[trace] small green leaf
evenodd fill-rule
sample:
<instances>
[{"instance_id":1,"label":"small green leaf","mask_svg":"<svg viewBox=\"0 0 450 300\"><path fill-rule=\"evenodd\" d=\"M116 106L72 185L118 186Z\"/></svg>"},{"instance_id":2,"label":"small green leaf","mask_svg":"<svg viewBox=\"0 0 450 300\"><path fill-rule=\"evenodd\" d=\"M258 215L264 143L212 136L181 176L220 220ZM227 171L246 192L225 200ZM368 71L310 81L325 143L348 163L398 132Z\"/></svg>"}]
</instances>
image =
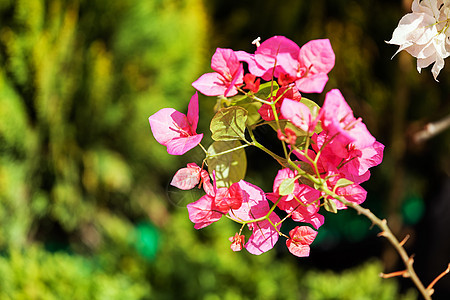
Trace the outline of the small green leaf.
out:
<instances>
[{"instance_id":1,"label":"small green leaf","mask_svg":"<svg viewBox=\"0 0 450 300\"><path fill-rule=\"evenodd\" d=\"M210 125L210 129L212 133L212 139L216 141L229 141L234 140L245 139L245 129L247 118L248 112L244 108L237 106L232 106L234 107L223 108L219 110L213 118Z\"/></svg>"},{"instance_id":2,"label":"small green leaf","mask_svg":"<svg viewBox=\"0 0 450 300\"><path fill-rule=\"evenodd\" d=\"M325 198L324 201L324 208L328 211L333 213L337 213L337 210L335 202L331 199Z\"/></svg>"},{"instance_id":3,"label":"small green leaf","mask_svg":"<svg viewBox=\"0 0 450 300\"><path fill-rule=\"evenodd\" d=\"M293 193L295 185L295 183L297 179L295 178L285 178L281 183L279 187L279 194L282 196L288 195Z\"/></svg>"},{"instance_id":4,"label":"small green leaf","mask_svg":"<svg viewBox=\"0 0 450 300\"><path fill-rule=\"evenodd\" d=\"M269 98L271 95L272 86L272 82L270 81L263 84L261 84L259 90L255 95L257 97L264 100L270 100ZM273 84L273 88L272 95L276 95L276 92L279 88L278 84L274 81Z\"/></svg>"},{"instance_id":5,"label":"small green leaf","mask_svg":"<svg viewBox=\"0 0 450 300\"><path fill-rule=\"evenodd\" d=\"M353 184L355 183L345 178L341 178L336 182L335 187L336 188L341 187L345 187Z\"/></svg>"},{"instance_id":6,"label":"small green leaf","mask_svg":"<svg viewBox=\"0 0 450 300\"><path fill-rule=\"evenodd\" d=\"M258 111L259 109L262 105L260 102L253 102L251 103L246 103L239 105L243 108L247 110L248 114L247 125L250 126L257 123L261 118L261 117Z\"/></svg>"},{"instance_id":7,"label":"small green leaf","mask_svg":"<svg viewBox=\"0 0 450 300\"><path fill-rule=\"evenodd\" d=\"M245 177L247 165L246 154L243 148L223 154L207 158L208 170L211 175L214 169L217 183L217 187L229 187L232 183L237 182ZM208 155L210 156L233 149L242 145L240 141L235 140L233 141L218 141L213 143L208 149Z\"/></svg>"}]
</instances>

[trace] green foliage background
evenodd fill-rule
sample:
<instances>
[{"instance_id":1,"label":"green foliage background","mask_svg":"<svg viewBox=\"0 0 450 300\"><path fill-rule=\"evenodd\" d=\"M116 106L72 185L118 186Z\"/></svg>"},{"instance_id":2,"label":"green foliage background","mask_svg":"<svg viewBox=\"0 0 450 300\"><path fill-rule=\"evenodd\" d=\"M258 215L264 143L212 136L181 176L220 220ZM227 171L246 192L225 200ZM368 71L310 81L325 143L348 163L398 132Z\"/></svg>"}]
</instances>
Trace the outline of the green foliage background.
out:
<instances>
[{"instance_id":1,"label":"green foliage background","mask_svg":"<svg viewBox=\"0 0 450 300\"><path fill-rule=\"evenodd\" d=\"M261 17L253 18L248 13L256 11L248 3L231 7L227 1L205 2L198 0L90 0L67 1L59 0L1 0L0 8L0 299L356 299L414 299L414 292L401 296L395 280L382 280L376 276L385 269L377 260L343 273L321 272L303 268L298 260L279 249L260 256L231 252L228 239L236 230L233 224L223 221L201 231L194 230L183 205L198 198L198 192L181 193L168 187L168 182L177 169L201 156L193 150L188 157L172 157L151 137L147 117L165 106L186 112L188 102L194 91L190 84L202 73L208 71L209 60L215 47L229 47L251 51L250 41L258 35L284 34L300 44L312 38L330 37L339 61L328 86L342 88L350 103L365 119L375 136L389 126L378 122L380 116L391 110L389 104L402 82L395 84L396 72L380 79L374 66L381 54L366 32L378 28L364 18L372 6L354 2L340 19L329 19L316 8L332 5L324 1L317 1L314 7L301 1L280 8L280 15L271 16L277 1L269 1L259 8ZM252 183L264 185L264 178L273 177L272 173L249 170ZM213 102L201 97L201 116L212 115ZM392 23L384 25L392 31L400 14L393 14ZM385 176L392 179L395 163L390 163ZM341 2L328 9L345 7L347 3ZM209 125L204 122L199 125L205 133ZM440 110L440 104L436 103L428 109ZM360 97L367 100L358 106Z\"/></svg>"}]
</instances>

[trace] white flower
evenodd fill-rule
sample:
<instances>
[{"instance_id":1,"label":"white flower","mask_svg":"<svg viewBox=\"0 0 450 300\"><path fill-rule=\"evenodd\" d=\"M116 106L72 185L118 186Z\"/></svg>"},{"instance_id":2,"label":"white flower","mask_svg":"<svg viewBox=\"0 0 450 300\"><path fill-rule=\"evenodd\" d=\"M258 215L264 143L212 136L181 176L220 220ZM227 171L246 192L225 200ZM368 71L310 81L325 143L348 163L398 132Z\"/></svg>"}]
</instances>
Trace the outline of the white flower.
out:
<instances>
[{"instance_id":1,"label":"white flower","mask_svg":"<svg viewBox=\"0 0 450 300\"><path fill-rule=\"evenodd\" d=\"M437 77L440 71L444 66L444 59L450 56L450 30L446 30L450 27L450 0L414 0L412 6L412 12L404 16L400 21L397 28L394 30L392 39L386 43L400 45L394 56L400 51L405 50L413 56L417 58L417 69L420 74L422 68L427 67L433 63L432 74L437 82Z\"/></svg>"}]
</instances>

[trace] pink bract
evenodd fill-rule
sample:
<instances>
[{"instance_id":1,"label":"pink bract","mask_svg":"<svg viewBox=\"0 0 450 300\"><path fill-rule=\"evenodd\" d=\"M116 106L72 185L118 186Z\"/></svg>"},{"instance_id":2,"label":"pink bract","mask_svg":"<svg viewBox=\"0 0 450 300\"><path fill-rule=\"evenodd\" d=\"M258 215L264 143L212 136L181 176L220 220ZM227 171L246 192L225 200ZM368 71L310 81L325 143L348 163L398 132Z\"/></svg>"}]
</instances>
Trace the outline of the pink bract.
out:
<instances>
[{"instance_id":1,"label":"pink bract","mask_svg":"<svg viewBox=\"0 0 450 300\"><path fill-rule=\"evenodd\" d=\"M335 62L335 55L328 39L319 39L310 41L301 47L298 56L298 67L295 74L290 74L297 78L295 82L296 86L301 92L310 93L321 93L323 90L328 80L328 74L334 66Z\"/></svg>"},{"instance_id":2,"label":"pink bract","mask_svg":"<svg viewBox=\"0 0 450 300\"><path fill-rule=\"evenodd\" d=\"M360 118L356 119L353 115L352 111L339 90L334 89L327 93L324 104L320 110L319 117L322 122L322 127L327 130L329 136L337 136L333 139L335 140L336 152L338 154L342 150L337 147L346 147L351 142L357 149L361 149L371 145L375 142L375 138L370 133Z\"/></svg>"},{"instance_id":3,"label":"pink bract","mask_svg":"<svg viewBox=\"0 0 450 300\"><path fill-rule=\"evenodd\" d=\"M217 49L212 58L211 67L216 72L212 73L207 73L203 75L192 84L192 86L205 95L210 96L217 96L222 95L226 97L232 96L238 93L236 86L242 85L244 74L242 63L240 63L234 51L230 49L217 48Z\"/></svg>"},{"instance_id":4,"label":"pink bract","mask_svg":"<svg viewBox=\"0 0 450 300\"><path fill-rule=\"evenodd\" d=\"M260 188L242 180L239 183L240 188L245 191L247 195L239 209L230 211L230 216L236 220L245 221L250 221L264 216L271 210L264 193ZM245 245L245 248L251 253L257 255L261 254L273 248L278 240L279 235L277 231L268 220L261 221L248 224L249 229L252 230L252 234ZM268 216L272 223L276 224L281 221L274 211ZM281 227L281 223L277 225L278 231Z\"/></svg>"},{"instance_id":5,"label":"pink bract","mask_svg":"<svg viewBox=\"0 0 450 300\"><path fill-rule=\"evenodd\" d=\"M316 231L311 228L307 226L297 226L288 233L290 237L286 242L289 251L294 255L301 257L305 257L309 256L310 250L309 246L314 240L317 235L317 231Z\"/></svg>"},{"instance_id":6,"label":"pink bract","mask_svg":"<svg viewBox=\"0 0 450 300\"><path fill-rule=\"evenodd\" d=\"M189 219L195 224L194 227L196 229L200 229L205 227L217 221L222 217L222 213L217 211L214 202L214 198L208 195L205 195L196 201L187 205L189 215Z\"/></svg>"},{"instance_id":7,"label":"pink bract","mask_svg":"<svg viewBox=\"0 0 450 300\"><path fill-rule=\"evenodd\" d=\"M172 180L170 184L180 189L184 190L188 190L194 188L200 181L206 193L210 195L213 193L213 187L210 181L209 175L207 171L202 169L194 163L189 163L186 168L183 168L177 171Z\"/></svg>"},{"instance_id":8,"label":"pink bract","mask_svg":"<svg viewBox=\"0 0 450 300\"><path fill-rule=\"evenodd\" d=\"M197 134L196 131L199 117L198 110L198 95L196 92L192 97L189 104L187 116L179 112L172 108L164 108L149 117L149 121L153 135L158 142L167 147L168 154L177 155L182 155L199 144L204 134Z\"/></svg>"},{"instance_id":9,"label":"pink bract","mask_svg":"<svg viewBox=\"0 0 450 300\"><path fill-rule=\"evenodd\" d=\"M285 99L281 107L281 113L284 117L292 122L295 126L304 131L307 132L313 131L317 123L317 122L312 116L309 108L304 104L300 102L294 101L289 99Z\"/></svg>"},{"instance_id":10,"label":"pink bract","mask_svg":"<svg viewBox=\"0 0 450 300\"><path fill-rule=\"evenodd\" d=\"M244 235L240 235L237 233L236 232L235 236L229 238L230 242L232 242L231 246L230 246L232 250L236 252L237 251L241 251L244 243L245 243L245 237Z\"/></svg>"},{"instance_id":11,"label":"pink bract","mask_svg":"<svg viewBox=\"0 0 450 300\"><path fill-rule=\"evenodd\" d=\"M202 170L197 164L193 163L189 163L186 168L183 168L177 171L172 180L170 184L180 189L184 190L188 190L194 188L199 182L201 177L200 174Z\"/></svg>"},{"instance_id":12,"label":"pink bract","mask_svg":"<svg viewBox=\"0 0 450 300\"><path fill-rule=\"evenodd\" d=\"M285 117L280 113L280 109L285 99L290 99L297 102L301 101L301 95L298 90L295 86L283 86L278 89L275 97L269 100L273 101L277 101L275 105L276 111L279 116L279 119L285 119ZM275 119L274 113L272 109L271 105L264 103L258 111L262 118L266 121L270 121Z\"/></svg>"}]
</instances>

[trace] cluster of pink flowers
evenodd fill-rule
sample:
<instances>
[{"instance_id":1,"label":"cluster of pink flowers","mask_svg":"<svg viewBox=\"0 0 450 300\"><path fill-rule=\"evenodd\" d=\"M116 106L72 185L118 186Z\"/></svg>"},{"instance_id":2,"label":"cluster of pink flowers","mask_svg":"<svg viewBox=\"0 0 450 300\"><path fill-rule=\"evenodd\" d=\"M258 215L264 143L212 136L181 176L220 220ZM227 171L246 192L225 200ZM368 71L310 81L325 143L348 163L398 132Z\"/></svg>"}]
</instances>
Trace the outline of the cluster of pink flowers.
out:
<instances>
[{"instance_id":1,"label":"cluster of pink flowers","mask_svg":"<svg viewBox=\"0 0 450 300\"><path fill-rule=\"evenodd\" d=\"M272 192L266 193L258 187L243 180L233 183L227 187L218 187L214 171L208 172L193 162L176 172L171 184L186 191L197 186L204 188L205 195L198 200L187 205L189 217L197 230L226 217L242 224L241 230L230 238L232 251L239 251L243 248L254 254L261 254L273 248L280 236L287 237L286 244L291 253L301 257L309 255L309 248L325 218L319 211L326 201L336 209L345 209L345 205L325 192L322 188L302 180L301 169L307 168L330 191L350 202L361 204L365 199L367 193L359 184L369 179L371 167L378 165L382 160L384 146L371 135L360 118L355 118L352 111L339 91L335 89L328 92L323 106L316 112L303 103L301 93L321 93L328 80L328 74L334 66L335 56L329 40L325 39L311 41L300 47L292 41L282 36L275 36L261 43L253 54L245 52L218 48L212 58L211 68L216 72L204 74L192 84L200 92L208 96L232 97L240 92L252 96L258 92L262 80L276 83L276 95L264 100L258 112L263 121L284 120L291 123L293 127L278 128L277 134L280 139L300 161L296 165L299 169L287 166L279 170L274 180ZM168 154L181 155L199 144L204 135L196 133L198 118L198 97L196 92L190 101L187 116L171 108L165 108L150 116L149 121L155 139L161 144L167 146ZM287 218L310 225L297 226L286 235L281 232L281 225ZM310 137L309 147L301 148L296 145L299 131ZM242 231L246 225L251 232L246 242ZM282 219L273 211L277 207L287 215Z\"/></svg>"}]
</instances>

